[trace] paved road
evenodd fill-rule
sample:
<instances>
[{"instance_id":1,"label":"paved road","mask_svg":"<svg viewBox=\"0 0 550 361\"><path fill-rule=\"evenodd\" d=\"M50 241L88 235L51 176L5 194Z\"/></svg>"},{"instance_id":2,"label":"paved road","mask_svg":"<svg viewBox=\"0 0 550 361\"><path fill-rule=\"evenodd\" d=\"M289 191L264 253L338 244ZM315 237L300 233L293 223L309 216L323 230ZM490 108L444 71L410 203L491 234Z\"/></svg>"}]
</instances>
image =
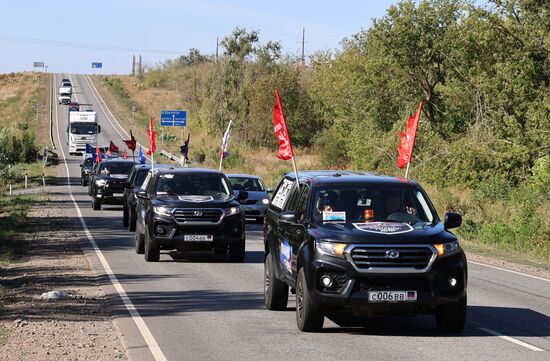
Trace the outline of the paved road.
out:
<instances>
[{"instance_id":1,"label":"paved road","mask_svg":"<svg viewBox=\"0 0 550 361\"><path fill-rule=\"evenodd\" d=\"M247 252L244 264L232 264L211 254L198 254L188 258L172 253L162 253L160 263L146 263L141 255L135 255L133 248L133 235L122 227L120 207L106 207L101 211L93 211L85 189L79 186L79 156L69 156L65 142L67 115L66 107L56 105L54 111L54 138L59 148L58 131L66 158L71 187L67 189L67 207L79 206L75 218L81 213L83 227L82 238L89 247L89 259L103 284L130 358L136 360L360 360L550 360L550 282L475 264L470 264L469 302L468 320L464 333L458 336L441 336L437 334L434 317L376 319L365 328L340 328L331 322L326 322L324 332L316 334L300 333L295 327L294 298L290 298L288 312L271 312L264 309L262 297L263 252L260 225L247 225ZM99 143L108 144L109 139L121 146L124 132L109 113L84 75L71 75L77 101L92 104L99 113L102 130ZM68 74L57 74L54 87ZM64 167L60 177L67 177Z\"/></svg>"}]
</instances>

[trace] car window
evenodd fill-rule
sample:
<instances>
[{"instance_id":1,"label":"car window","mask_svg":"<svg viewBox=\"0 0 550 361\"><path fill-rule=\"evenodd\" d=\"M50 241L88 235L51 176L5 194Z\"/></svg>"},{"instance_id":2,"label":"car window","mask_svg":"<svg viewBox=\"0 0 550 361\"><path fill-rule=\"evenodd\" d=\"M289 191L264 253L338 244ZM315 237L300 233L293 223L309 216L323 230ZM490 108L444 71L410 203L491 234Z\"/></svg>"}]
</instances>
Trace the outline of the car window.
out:
<instances>
[{"instance_id":1,"label":"car window","mask_svg":"<svg viewBox=\"0 0 550 361\"><path fill-rule=\"evenodd\" d=\"M274 207L280 210L284 207L289 195L289 193L292 188L294 181L290 179L287 178L283 179L278 188L275 192L271 203Z\"/></svg>"},{"instance_id":2,"label":"car window","mask_svg":"<svg viewBox=\"0 0 550 361\"><path fill-rule=\"evenodd\" d=\"M296 218L299 222L303 222L306 218L307 212L307 204L309 192L309 186L304 184L305 185L301 185L301 189L300 196L298 199L296 206Z\"/></svg>"},{"instance_id":3,"label":"car window","mask_svg":"<svg viewBox=\"0 0 550 361\"><path fill-rule=\"evenodd\" d=\"M263 185L258 178L246 177L228 177L229 181L231 184L233 190L258 191L264 191Z\"/></svg>"},{"instance_id":4,"label":"car window","mask_svg":"<svg viewBox=\"0 0 550 361\"><path fill-rule=\"evenodd\" d=\"M144 170L140 170L136 171L136 174L134 178L133 184L137 186L140 186L144 181L148 173L148 170L146 169Z\"/></svg>"},{"instance_id":5,"label":"car window","mask_svg":"<svg viewBox=\"0 0 550 361\"><path fill-rule=\"evenodd\" d=\"M152 176L151 172L147 172L147 175L144 181L141 186L141 190L146 190Z\"/></svg>"},{"instance_id":6,"label":"car window","mask_svg":"<svg viewBox=\"0 0 550 361\"><path fill-rule=\"evenodd\" d=\"M100 173L103 175L124 174L129 174L133 167L133 163L111 162L107 162L109 163L101 163Z\"/></svg>"},{"instance_id":7,"label":"car window","mask_svg":"<svg viewBox=\"0 0 550 361\"><path fill-rule=\"evenodd\" d=\"M171 195L210 196L216 199L231 197L230 187L223 176L219 174L201 173L162 173L157 176L155 191L157 195Z\"/></svg>"}]
</instances>

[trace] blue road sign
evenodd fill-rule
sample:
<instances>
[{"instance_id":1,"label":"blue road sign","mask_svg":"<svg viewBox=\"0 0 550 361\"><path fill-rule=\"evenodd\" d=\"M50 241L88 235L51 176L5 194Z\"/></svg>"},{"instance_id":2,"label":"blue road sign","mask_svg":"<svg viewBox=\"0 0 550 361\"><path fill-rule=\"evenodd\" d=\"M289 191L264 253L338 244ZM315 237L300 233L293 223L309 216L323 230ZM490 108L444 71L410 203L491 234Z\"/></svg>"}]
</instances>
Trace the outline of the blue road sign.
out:
<instances>
[{"instance_id":1,"label":"blue road sign","mask_svg":"<svg viewBox=\"0 0 550 361\"><path fill-rule=\"evenodd\" d=\"M186 117L187 115L185 110L161 110L160 123L161 126L186 126Z\"/></svg>"},{"instance_id":2,"label":"blue road sign","mask_svg":"<svg viewBox=\"0 0 550 361\"><path fill-rule=\"evenodd\" d=\"M102 62L92 62L92 68L102 68Z\"/></svg>"}]
</instances>

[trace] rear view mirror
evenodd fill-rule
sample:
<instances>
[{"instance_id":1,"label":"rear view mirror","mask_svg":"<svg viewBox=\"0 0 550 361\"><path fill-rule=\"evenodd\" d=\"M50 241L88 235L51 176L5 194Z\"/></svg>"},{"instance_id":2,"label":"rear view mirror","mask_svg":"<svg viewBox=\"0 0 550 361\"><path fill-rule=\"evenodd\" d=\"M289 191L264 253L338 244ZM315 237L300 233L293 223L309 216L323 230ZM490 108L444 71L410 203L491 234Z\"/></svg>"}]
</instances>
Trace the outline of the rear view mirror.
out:
<instances>
[{"instance_id":1,"label":"rear view mirror","mask_svg":"<svg viewBox=\"0 0 550 361\"><path fill-rule=\"evenodd\" d=\"M96 127L98 128L97 132L98 134L101 133L101 126L99 125Z\"/></svg>"},{"instance_id":2,"label":"rear view mirror","mask_svg":"<svg viewBox=\"0 0 550 361\"><path fill-rule=\"evenodd\" d=\"M141 189L136 192L135 193L136 197L143 199L147 199L148 198L146 190L143 190Z\"/></svg>"},{"instance_id":3,"label":"rear view mirror","mask_svg":"<svg viewBox=\"0 0 550 361\"><path fill-rule=\"evenodd\" d=\"M462 224L462 218L460 214L452 212L446 212L445 215L444 223L445 229L457 228L458 227Z\"/></svg>"}]
</instances>

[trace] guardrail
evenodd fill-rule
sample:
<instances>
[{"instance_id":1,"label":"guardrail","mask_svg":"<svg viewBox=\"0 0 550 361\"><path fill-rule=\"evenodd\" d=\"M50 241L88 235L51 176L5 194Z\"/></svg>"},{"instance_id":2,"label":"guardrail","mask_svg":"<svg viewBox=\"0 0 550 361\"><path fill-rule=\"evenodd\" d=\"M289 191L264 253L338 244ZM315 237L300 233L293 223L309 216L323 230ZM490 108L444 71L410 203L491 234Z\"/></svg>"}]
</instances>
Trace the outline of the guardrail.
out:
<instances>
[{"instance_id":1,"label":"guardrail","mask_svg":"<svg viewBox=\"0 0 550 361\"><path fill-rule=\"evenodd\" d=\"M163 149L160 152L160 154L176 162L180 166L186 167L188 166L187 162L186 162L179 157Z\"/></svg>"}]
</instances>

